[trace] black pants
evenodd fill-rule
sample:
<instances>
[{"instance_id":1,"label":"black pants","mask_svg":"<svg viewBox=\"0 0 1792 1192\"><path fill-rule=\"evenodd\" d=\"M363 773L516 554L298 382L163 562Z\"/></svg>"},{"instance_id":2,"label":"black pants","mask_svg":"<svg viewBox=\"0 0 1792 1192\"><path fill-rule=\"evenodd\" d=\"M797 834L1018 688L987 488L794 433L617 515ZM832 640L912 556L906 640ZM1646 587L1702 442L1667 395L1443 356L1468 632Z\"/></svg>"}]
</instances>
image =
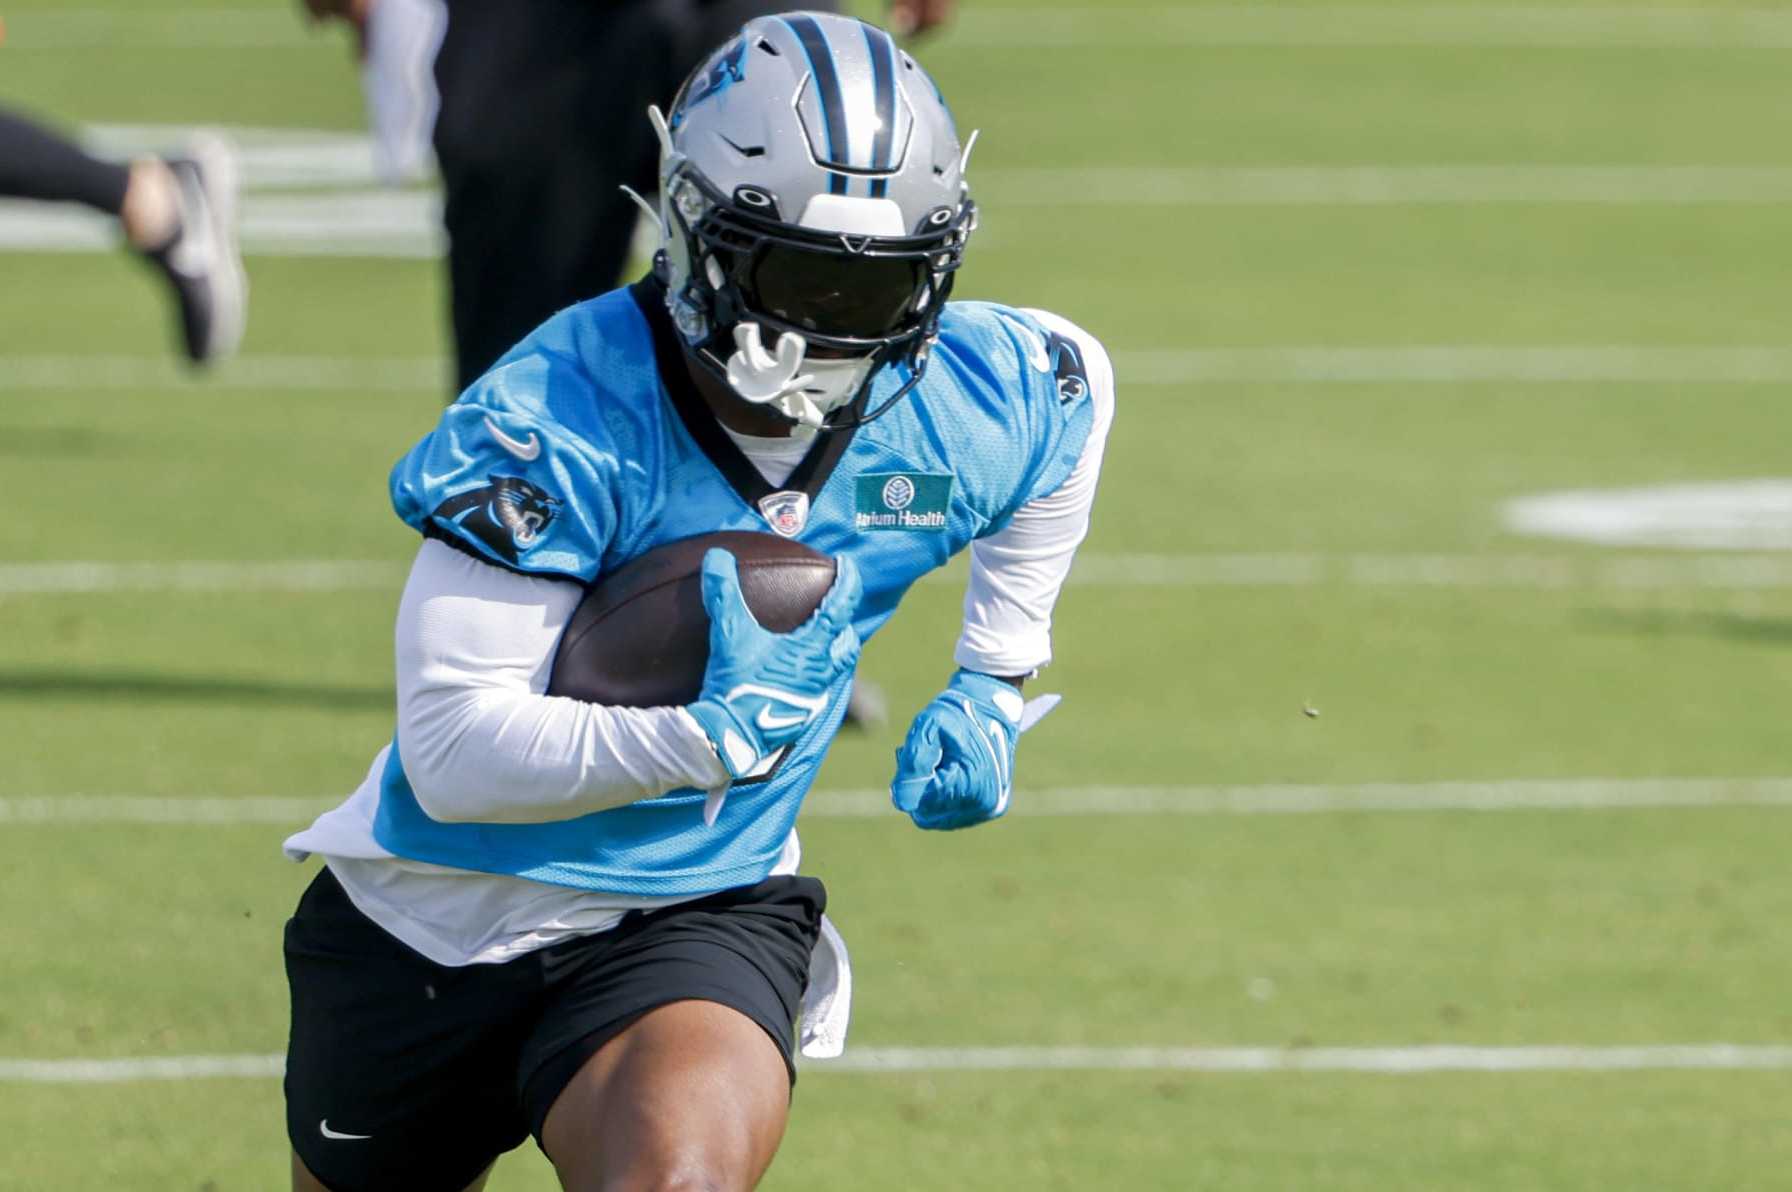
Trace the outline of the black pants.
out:
<instances>
[{"instance_id":1,"label":"black pants","mask_svg":"<svg viewBox=\"0 0 1792 1192\"><path fill-rule=\"evenodd\" d=\"M122 207L128 183L128 167L93 158L68 141L8 109L0 108L0 196L56 201L76 201L116 216Z\"/></svg>"},{"instance_id":2,"label":"black pants","mask_svg":"<svg viewBox=\"0 0 1792 1192\"><path fill-rule=\"evenodd\" d=\"M655 190L657 144L645 114L649 103L667 107L682 79L746 20L789 6L757 0L448 0L449 24L435 67L442 103L433 137L445 186L453 328L460 388L466 386L550 314L618 285L636 220L634 205L618 188L625 184L648 196ZM834 8L811 0L806 8Z\"/></svg>"}]
</instances>

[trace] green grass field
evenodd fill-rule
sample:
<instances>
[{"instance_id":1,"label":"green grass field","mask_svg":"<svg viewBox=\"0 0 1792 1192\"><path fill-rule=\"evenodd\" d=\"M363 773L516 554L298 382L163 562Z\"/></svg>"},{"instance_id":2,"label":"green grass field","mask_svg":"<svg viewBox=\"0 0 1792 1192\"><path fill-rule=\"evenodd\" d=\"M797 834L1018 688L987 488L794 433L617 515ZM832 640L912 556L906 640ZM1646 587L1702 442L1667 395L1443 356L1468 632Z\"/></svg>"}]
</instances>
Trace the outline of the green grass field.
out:
<instances>
[{"instance_id":1,"label":"green grass field","mask_svg":"<svg viewBox=\"0 0 1792 1192\"><path fill-rule=\"evenodd\" d=\"M1393 5L1351 17L1329 6L966 4L961 26L920 51L980 144L971 174L986 211L959 293L1055 309L1102 335L1118 360L1121 405L1085 565L1061 603L1050 689L1067 703L1022 749L1015 816L969 834L921 835L900 814L845 815L883 785L906 718L948 674L960 594L952 579L918 588L864 663L889 694L895 723L835 747L803 839L856 963L853 1049L1157 1049L1143 1068L807 1071L769 1189L1675 1190L1792 1188L1791 1068L1586 1070L1608 1048L1792 1043L1792 882L1786 878L1787 807L1723 799L1715 780L1783 777L1792 573L1776 555L1600 546L1516 536L1501 505L1536 492L1720 483L1784 475L1792 366L1733 381L1713 361L1787 342L1792 8ZM413 538L385 506L385 472L439 411L444 295L434 262L347 255L252 255L253 313L242 362L197 382L168 363L169 317L147 272L121 254L0 251L0 456L13 511L0 531L0 1189L278 1189L287 1154L276 1078L40 1082L17 1062L275 1055L286 1040L278 929L312 870L280 859L280 837L356 784L391 729L390 623ZM0 99L78 123L358 129L354 68L339 37L306 35L289 3L1 2ZM1400 1049L1433 1046L1566 1048L1567 1069L1428 1073L1178 1070L1173 1048ZM1575 369L1402 380L1401 352L1653 350L1661 378ZM1639 171L1605 201L1482 201L1502 166L1571 186L1575 168ZM1592 779L1624 805L1664 778L1721 806L1513 806L1545 783ZM122 800L201 798L293 809L229 822L133 822ZM1204 800L1259 807L1290 785L1347 801L1384 788L1406 809L1198 814ZM1352 381L1289 380L1292 349L1361 350ZM548 1164L529 1147L499 1164L496 1192L554 1188ZM1374 170L1398 192L1369 203L1338 194L1345 169ZM1283 196L1211 197L1246 169L1271 170ZM1401 200L1416 167L1445 171L1452 201ZM1492 810L1444 805L1455 783L1488 783ZM78 584L59 564L138 565ZM1130 787L1180 810L1122 814ZM1674 199L1688 177L1722 194Z\"/></svg>"}]
</instances>

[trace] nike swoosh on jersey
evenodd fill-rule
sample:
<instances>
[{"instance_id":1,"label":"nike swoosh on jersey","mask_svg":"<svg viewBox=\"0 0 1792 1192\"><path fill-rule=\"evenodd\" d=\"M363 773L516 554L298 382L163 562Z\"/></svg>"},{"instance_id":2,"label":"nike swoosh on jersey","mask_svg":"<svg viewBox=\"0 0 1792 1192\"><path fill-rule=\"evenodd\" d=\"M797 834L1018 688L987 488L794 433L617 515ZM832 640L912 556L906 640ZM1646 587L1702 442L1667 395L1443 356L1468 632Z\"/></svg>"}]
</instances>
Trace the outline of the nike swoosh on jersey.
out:
<instances>
[{"instance_id":1,"label":"nike swoosh on jersey","mask_svg":"<svg viewBox=\"0 0 1792 1192\"><path fill-rule=\"evenodd\" d=\"M522 461L528 462L539 458L541 445L538 435L533 431L529 432L526 440L519 440L505 433L488 414L485 419L486 428L496 441L508 452Z\"/></svg>"},{"instance_id":2,"label":"nike swoosh on jersey","mask_svg":"<svg viewBox=\"0 0 1792 1192\"><path fill-rule=\"evenodd\" d=\"M998 316L1013 329L1024 342L1027 349L1024 358L1038 370L1046 372L1053 372L1052 361L1044 339L1029 327L1014 319L1003 316Z\"/></svg>"},{"instance_id":3,"label":"nike swoosh on jersey","mask_svg":"<svg viewBox=\"0 0 1792 1192\"><path fill-rule=\"evenodd\" d=\"M320 1132L324 1138L335 1140L369 1140L373 1135L345 1133L332 1130L327 1123L327 1119L321 1119L319 1126Z\"/></svg>"}]
</instances>

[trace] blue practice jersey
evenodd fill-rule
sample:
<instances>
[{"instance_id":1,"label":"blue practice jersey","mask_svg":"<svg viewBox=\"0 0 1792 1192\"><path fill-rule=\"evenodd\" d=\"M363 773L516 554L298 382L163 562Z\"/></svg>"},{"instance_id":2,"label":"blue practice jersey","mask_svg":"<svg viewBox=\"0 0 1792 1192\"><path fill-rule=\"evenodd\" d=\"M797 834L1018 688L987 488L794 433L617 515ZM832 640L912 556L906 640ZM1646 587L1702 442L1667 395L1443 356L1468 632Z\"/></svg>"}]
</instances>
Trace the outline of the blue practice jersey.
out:
<instances>
[{"instance_id":1,"label":"blue practice jersey","mask_svg":"<svg viewBox=\"0 0 1792 1192\"><path fill-rule=\"evenodd\" d=\"M824 433L782 487L774 490L728 438L691 383L659 289L650 280L570 308L543 325L447 408L438 426L396 465L391 476L392 505L406 524L499 567L587 584L666 542L720 530L775 531L829 555L853 557L865 584L855 628L867 640L884 624L910 585L979 537L1001 528L1019 507L1061 485L1076 463L1092 427L1092 405L1078 349L1021 311L988 303L950 302L922 382L883 416L856 430ZM413 860L630 895L685 895L759 882L772 870L844 713L850 679L834 690L828 711L792 748L769 779L733 787L713 828L703 823L703 792L688 789L562 822L543 824L463 824L432 821L416 803L395 741L383 779L374 835L384 848ZM870 406L893 393L902 379L892 367L875 380Z\"/></svg>"}]
</instances>

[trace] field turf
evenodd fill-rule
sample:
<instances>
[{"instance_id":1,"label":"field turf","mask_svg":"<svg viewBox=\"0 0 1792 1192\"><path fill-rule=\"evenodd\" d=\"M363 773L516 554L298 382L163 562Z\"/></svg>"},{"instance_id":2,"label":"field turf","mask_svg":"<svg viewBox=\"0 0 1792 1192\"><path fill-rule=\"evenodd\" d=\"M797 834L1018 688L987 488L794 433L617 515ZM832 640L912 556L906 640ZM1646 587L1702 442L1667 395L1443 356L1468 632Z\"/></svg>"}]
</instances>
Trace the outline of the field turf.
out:
<instances>
[{"instance_id":1,"label":"field turf","mask_svg":"<svg viewBox=\"0 0 1792 1192\"><path fill-rule=\"evenodd\" d=\"M1292 785L1329 792L1396 783L1416 804L1456 783L1516 784L1782 777L1792 589L1770 554L1764 583L1714 582L1685 554L1519 538L1503 525L1502 503L1542 491L1729 482L1785 473L1786 377L1723 381L1690 364L1669 378L1393 379L1388 361L1414 348L1728 350L1780 347L1792 322L1787 196L1663 202L1661 170L1791 169L1789 40L1735 30L1792 27L1786 8L1384 5L1346 38L1332 6L966 4L961 26L918 50L979 142L970 176L986 207L959 293L1057 310L1103 336L1119 362L1120 408L1085 566L1059 606L1058 661L1039 684L1067 702L1021 749L1015 816L970 833L924 836L898 814L843 816L883 786L905 719L948 675L959 593L952 579L919 587L864 662L889 695L893 723L835 747L803 843L853 951L856 1049L1563 1047L1792 1043L1792 902L1785 808L1765 805L1381 810L1252 815L1104 812L1135 787L1171 802ZM280 859L281 835L355 785L391 728L390 621L414 539L385 506L385 472L440 410L444 296L435 263L359 256L252 255L254 302L244 361L197 381L170 365L168 314L148 273L121 254L0 252L0 465L10 497L0 531L0 1189L264 1190L284 1186L286 1147L278 1080L267 1077L35 1083L14 1062L275 1055L286 1042L279 927L312 870ZM1791 1069L1450 1072L1047 1070L806 1071L769 1189L1675 1190L1792 1188ZM340 36L307 36L289 4L30 0L1 4L0 99L78 123L358 129L356 76ZM1442 168L1472 192L1482 167L1653 169L1616 201L1169 201L1218 169ZM293 800L289 821L129 823L121 799ZM1351 383L1307 383L1249 365L1293 348L1364 349L1373 367ZM499 1164L495 1192L556 1186L531 1146ZM1188 379L1188 364L1241 350L1229 380ZM1082 813L1028 815L1030 790ZM64 562L131 568L52 574Z\"/></svg>"}]
</instances>

